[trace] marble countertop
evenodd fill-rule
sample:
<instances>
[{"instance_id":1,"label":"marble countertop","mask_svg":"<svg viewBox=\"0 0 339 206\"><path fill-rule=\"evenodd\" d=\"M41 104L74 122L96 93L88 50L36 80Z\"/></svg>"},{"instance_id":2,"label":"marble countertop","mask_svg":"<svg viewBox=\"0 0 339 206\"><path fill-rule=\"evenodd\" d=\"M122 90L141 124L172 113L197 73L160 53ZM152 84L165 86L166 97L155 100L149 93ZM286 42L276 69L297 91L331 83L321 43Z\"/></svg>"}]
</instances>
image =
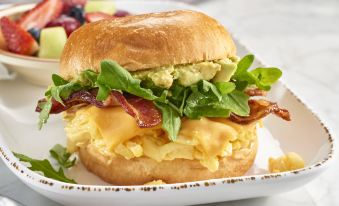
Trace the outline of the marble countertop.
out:
<instances>
[{"instance_id":1,"label":"marble countertop","mask_svg":"<svg viewBox=\"0 0 339 206\"><path fill-rule=\"evenodd\" d=\"M267 64L280 67L284 72L284 80L328 122L335 133L339 134L339 108L339 84L337 78L339 79L339 69L336 63L339 59L339 1L335 0L283 0L279 1L267 0L214 0L210 1L200 1L195 5L208 14L216 18L225 25L257 56ZM279 195L267 197L222 203L210 204L228 206L245 205L273 205L277 206L314 205L318 206L339 205L339 180L337 176L339 168L339 163L337 163L318 178L305 186L301 188ZM4 164L0 161L0 194L14 198L27 205L59 205L43 197L27 187L5 168Z\"/></svg>"}]
</instances>

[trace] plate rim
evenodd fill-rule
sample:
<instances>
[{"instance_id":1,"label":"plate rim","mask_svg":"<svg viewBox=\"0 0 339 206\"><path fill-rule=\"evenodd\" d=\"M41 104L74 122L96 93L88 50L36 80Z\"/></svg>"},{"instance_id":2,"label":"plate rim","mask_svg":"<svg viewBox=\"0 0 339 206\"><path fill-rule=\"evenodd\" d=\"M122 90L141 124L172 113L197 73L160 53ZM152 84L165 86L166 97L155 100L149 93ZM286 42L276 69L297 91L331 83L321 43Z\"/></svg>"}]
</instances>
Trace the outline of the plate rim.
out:
<instances>
[{"instance_id":1,"label":"plate rim","mask_svg":"<svg viewBox=\"0 0 339 206\"><path fill-rule=\"evenodd\" d=\"M168 190L175 190L202 187L207 187L226 184L231 184L244 183L256 181L279 180L283 178L290 178L311 173L322 172L331 165L336 157L337 149L337 139L334 133L325 119L311 107L304 102L301 97L296 94L288 85L284 80L279 80L283 87L300 103L314 116L327 135L327 139L329 146L329 150L325 158L307 167L301 169L284 172L255 175L249 175L237 177L221 178L190 182L178 183L159 185L133 185L129 186L101 185L89 185L66 183L43 176L29 169L16 158L14 156L4 141L3 135L0 132L0 157L8 168L20 179L26 184L29 183L36 187L55 192L86 192L87 195L90 192L109 192L111 195L111 192L134 192L143 191L152 192ZM151 1L145 1L142 3L151 3L158 2L167 3L193 9L200 10L191 5L179 2L153 0ZM238 42L241 46L250 51L234 33L232 33L233 40ZM255 57L259 64L265 65L259 57ZM127 0L126 2L135 2L135 0Z\"/></svg>"}]
</instances>

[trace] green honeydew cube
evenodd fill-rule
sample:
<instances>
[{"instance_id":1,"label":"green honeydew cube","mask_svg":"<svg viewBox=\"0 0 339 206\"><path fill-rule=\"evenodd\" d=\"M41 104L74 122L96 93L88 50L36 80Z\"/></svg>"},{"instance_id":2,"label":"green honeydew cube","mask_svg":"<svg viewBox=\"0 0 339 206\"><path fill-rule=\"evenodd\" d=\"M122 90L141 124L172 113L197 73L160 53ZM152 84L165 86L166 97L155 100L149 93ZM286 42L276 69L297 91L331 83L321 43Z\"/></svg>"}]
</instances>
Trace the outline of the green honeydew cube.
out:
<instances>
[{"instance_id":1,"label":"green honeydew cube","mask_svg":"<svg viewBox=\"0 0 339 206\"><path fill-rule=\"evenodd\" d=\"M116 12L116 7L114 2L112 1L95 1L91 0L93 1L88 1L85 6L85 11L86 13L91 12L102 12L107 14L112 15Z\"/></svg>"},{"instance_id":2,"label":"green honeydew cube","mask_svg":"<svg viewBox=\"0 0 339 206\"><path fill-rule=\"evenodd\" d=\"M45 28L41 30L40 39L40 49L38 55L39 57L44 58L52 58L56 59L60 58L62 51L67 40L67 35L63 27L51 27L49 28Z\"/></svg>"}]
</instances>

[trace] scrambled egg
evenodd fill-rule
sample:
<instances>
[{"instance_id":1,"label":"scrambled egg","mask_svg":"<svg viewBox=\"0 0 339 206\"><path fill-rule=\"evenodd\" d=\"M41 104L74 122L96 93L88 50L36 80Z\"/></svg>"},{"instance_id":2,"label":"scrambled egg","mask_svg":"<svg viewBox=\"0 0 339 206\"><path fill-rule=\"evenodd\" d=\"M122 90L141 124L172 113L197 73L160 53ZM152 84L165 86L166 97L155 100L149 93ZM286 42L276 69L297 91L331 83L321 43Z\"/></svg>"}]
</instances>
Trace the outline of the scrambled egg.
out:
<instances>
[{"instance_id":1,"label":"scrambled egg","mask_svg":"<svg viewBox=\"0 0 339 206\"><path fill-rule=\"evenodd\" d=\"M249 153L253 144L253 139L255 136L255 124L244 126L236 124L226 119L220 118L202 118L199 120L183 119L181 128L177 140L170 142L165 132L161 129L161 125L153 128L139 128L136 123L134 118L129 115L120 107L115 107L100 109L93 106L87 106L79 109L76 113L66 113L65 118L67 124L65 128L68 138L68 151L73 152L83 145L89 142L96 146L99 152L108 157L112 157L120 155L127 159L144 156L151 158L158 162L180 158L192 160L199 160L201 164L211 171L216 171L219 166L219 158L229 156L240 159Z\"/></svg>"},{"instance_id":2,"label":"scrambled egg","mask_svg":"<svg viewBox=\"0 0 339 206\"><path fill-rule=\"evenodd\" d=\"M305 165L304 161L298 154L291 152L287 153L287 154L277 158L269 158L269 171L273 173L289 171L299 169L304 167Z\"/></svg>"}]
</instances>

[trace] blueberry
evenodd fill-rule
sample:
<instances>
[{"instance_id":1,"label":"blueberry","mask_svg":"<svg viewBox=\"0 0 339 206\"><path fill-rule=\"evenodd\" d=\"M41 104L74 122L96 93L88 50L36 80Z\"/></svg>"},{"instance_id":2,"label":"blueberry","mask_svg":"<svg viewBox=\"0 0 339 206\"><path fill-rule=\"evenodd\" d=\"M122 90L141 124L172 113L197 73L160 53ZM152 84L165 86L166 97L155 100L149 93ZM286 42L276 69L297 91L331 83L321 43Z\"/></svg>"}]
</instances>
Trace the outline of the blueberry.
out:
<instances>
[{"instance_id":1,"label":"blueberry","mask_svg":"<svg viewBox=\"0 0 339 206\"><path fill-rule=\"evenodd\" d=\"M40 29L36 28L32 28L29 30L28 31L33 37L37 42L39 42L40 36Z\"/></svg>"},{"instance_id":2,"label":"blueberry","mask_svg":"<svg viewBox=\"0 0 339 206\"><path fill-rule=\"evenodd\" d=\"M72 7L69 11L68 15L76 19L82 24L84 24L85 21L84 12L83 8L81 6L77 5L77 6Z\"/></svg>"}]
</instances>

